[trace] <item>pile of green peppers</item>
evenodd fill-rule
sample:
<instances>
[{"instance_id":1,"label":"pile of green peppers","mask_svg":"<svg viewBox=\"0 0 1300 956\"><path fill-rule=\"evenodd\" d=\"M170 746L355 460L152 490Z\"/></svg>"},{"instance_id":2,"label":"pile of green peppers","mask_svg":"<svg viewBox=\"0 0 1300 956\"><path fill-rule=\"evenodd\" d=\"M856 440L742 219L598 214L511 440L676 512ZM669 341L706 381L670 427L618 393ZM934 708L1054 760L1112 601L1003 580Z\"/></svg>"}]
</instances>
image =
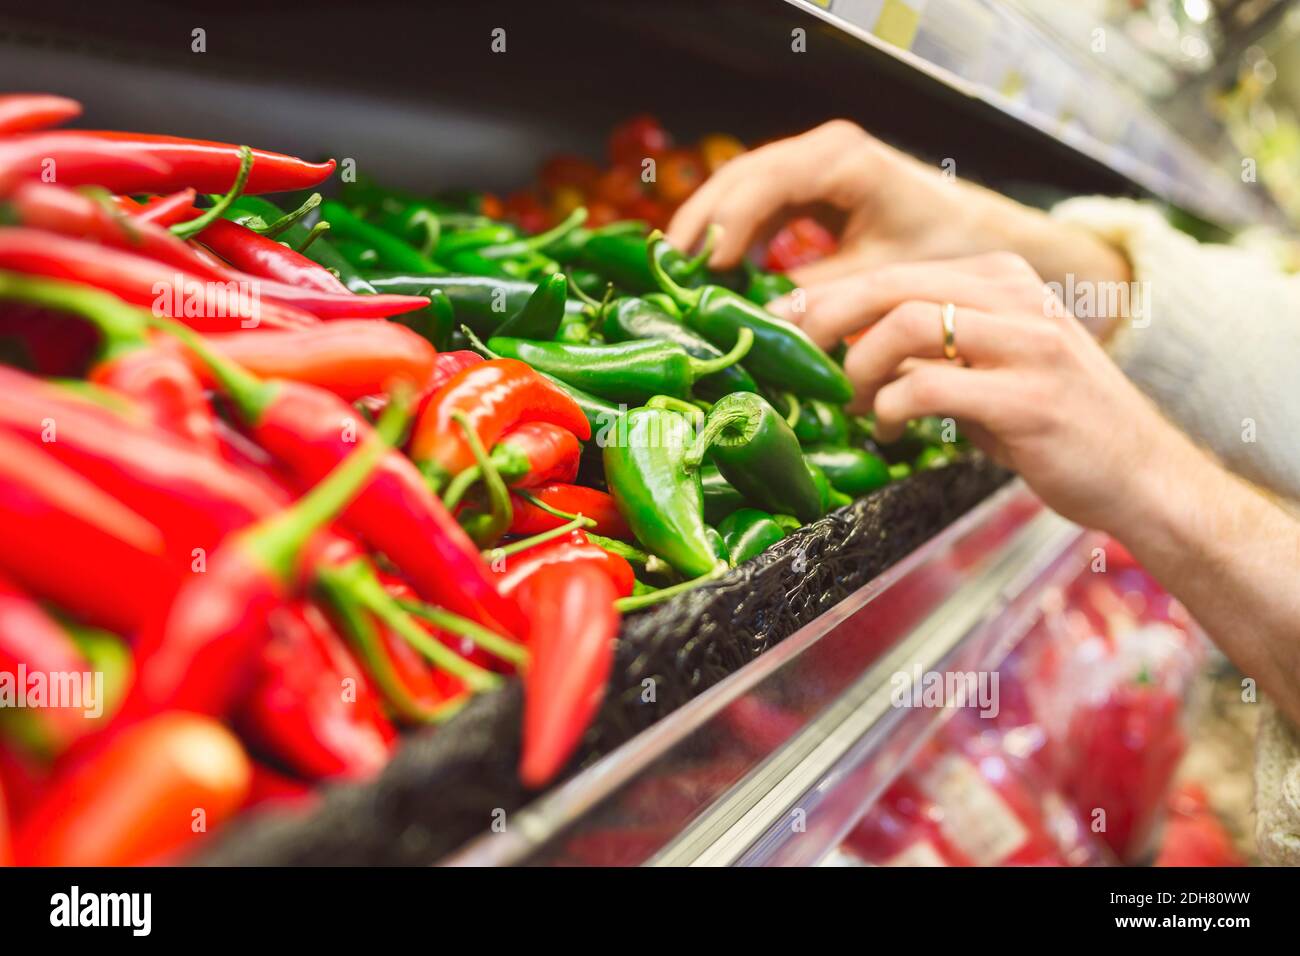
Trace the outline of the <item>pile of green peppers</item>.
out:
<instances>
[{"instance_id":1,"label":"pile of green peppers","mask_svg":"<svg viewBox=\"0 0 1300 956\"><path fill-rule=\"evenodd\" d=\"M902 439L885 446L876 443L871 419L845 412L853 390L841 366L797 328L775 317L764 305L795 289L788 277L747 265L727 274L708 269L709 248L690 258L637 221L587 228L582 208L545 234L525 235L513 225L484 216L475 195L419 197L364 183L347 185L340 200L326 200L297 219L260 197L242 197L226 214L256 229L276 222L276 237L334 272L352 291L430 295L428 309L401 318L443 350L473 348L490 358L509 357L525 362L572 394L592 424L595 449L583 458L585 479L608 489L644 551L658 559L640 592L681 587L756 558L792 531L916 471L945 466L965 449L950 422L929 419L910 423Z\"/></svg>"}]
</instances>

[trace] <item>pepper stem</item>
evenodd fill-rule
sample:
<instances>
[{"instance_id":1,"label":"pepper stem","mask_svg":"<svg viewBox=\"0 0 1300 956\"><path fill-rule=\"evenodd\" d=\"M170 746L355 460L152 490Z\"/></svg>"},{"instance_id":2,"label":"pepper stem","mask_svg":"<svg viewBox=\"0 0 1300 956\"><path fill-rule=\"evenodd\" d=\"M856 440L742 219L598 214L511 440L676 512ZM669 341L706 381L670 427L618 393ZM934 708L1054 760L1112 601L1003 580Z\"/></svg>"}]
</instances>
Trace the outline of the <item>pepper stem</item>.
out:
<instances>
[{"instance_id":1,"label":"pepper stem","mask_svg":"<svg viewBox=\"0 0 1300 956\"><path fill-rule=\"evenodd\" d=\"M795 428L801 418L802 408L797 396L788 391L780 393L783 398L789 403L790 411L786 414L785 419L791 429Z\"/></svg>"},{"instance_id":2,"label":"pepper stem","mask_svg":"<svg viewBox=\"0 0 1300 956\"><path fill-rule=\"evenodd\" d=\"M661 290L666 293L682 308L688 309L694 308L698 303L702 294L697 290L690 290L683 287L670 277L662 266L660 250L669 248L661 230L656 229L648 237L647 246L648 269Z\"/></svg>"},{"instance_id":3,"label":"pepper stem","mask_svg":"<svg viewBox=\"0 0 1300 956\"><path fill-rule=\"evenodd\" d=\"M583 291L570 274L567 278L569 290L573 293L572 294L590 308L594 310L600 310L602 303ZM607 289L612 289L612 283L607 285Z\"/></svg>"},{"instance_id":4,"label":"pepper stem","mask_svg":"<svg viewBox=\"0 0 1300 956\"><path fill-rule=\"evenodd\" d=\"M248 180L254 160L251 150L247 145L239 146L240 164L239 169L231 189L201 215L194 219L170 226L170 231L180 239L189 239L209 226L225 212L243 192Z\"/></svg>"},{"instance_id":5,"label":"pepper stem","mask_svg":"<svg viewBox=\"0 0 1300 956\"><path fill-rule=\"evenodd\" d=\"M485 247L479 250L480 255L490 259L515 257L530 252L543 250L581 226L586 221L587 211L585 207L579 206L573 210L565 220L548 230L524 239L498 245Z\"/></svg>"},{"instance_id":6,"label":"pepper stem","mask_svg":"<svg viewBox=\"0 0 1300 956\"><path fill-rule=\"evenodd\" d=\"M375 469L403 435L409 416L410 390L402 387L390 394L390 400L373 433L354 451L341 461L319 482L293 504L240 533L242 543L253 551L270 572L282 581L291 581L299 553L310 538L349 504L368 482Z\"/></svg>"},{"instance_id":7,"label":"pepper stem","mask_svg":"<svg viewBox=\"0 0 1300 956\"><path fill-rule=\"evenodd\" d=\"M683 273L687 275L693 275L706 265L713 252L722 230L718 224L714 223L708 226L704 240L698 253L693 257L685 262L682 269Z\"/></svg>"},{"instance_id":8,"label":"pepper stem","mask_svg":"<svg viewBox=\"0 0 1300 956\"><path fill-rule=\"evenodd\" d=\"M330 230L330 222L322 220L314 225L308 234L301 242L295 251L303 255L311 245L326 232Z\"/></svg>"},{"instance_id":9,"label":"pepper stem","mask_svg":"<svg viewBox=\"0 0 1300 956\"><path fill-rule=\"evenodd\" d=\"M530 656L526 648L469 620L444 609L421 602L398 600L397 604L401 609L416 617L427 621L442 630L470 640L487 652L520 668L526 666Z\"/></svg>"},{"instance_id":10,"label":"pepper stem","mask_svg":"<svg viewBox=\"0 0 1300 956\"><path fill-rule=\"evenodd\" d=\"M94 324L103 336L99 357L102 362L147 344L148 313L127 304L117 297L88 286L47 279L35 278L19 273L0 271L0 300L12 300L72 313Z\"/></svg>"},{"instance_id":11,"label":"pepper stem","mask_svg":"<svg viewBox=\"0 0 1300 956\"><path fill-rule=\"evenodd\" d=\"M712 571L704 575L660 589L648 594L634 595L615 600L614 605L619 612L624 614L668 600L681 594L717 579L724 575L728 569L725 564L721 564Z\"/></svg>"},{"instance_id":12,"label":"pepper stem","mask_svg":"<svg viewBox=\"0 0 1300 956\"><path fill-rule=\"evenodd\" d=\"M150 316L148 321L152 326L173 336L200 359L216 380L221 390L232 400L241 419L248 424L257 423L273 400L277 390L275 383L262 381L241 366L213 350L200 334L174 319L158 316Z\"/></svg>"},{"instance_id":13,"label":"pepper stem","mask_svg":"<svg viewBox=\"0 0 1300 956\"><path fill-rule=\"evenodd\" d=\"M706 418L704 411L690 402L676 397L665 395L655 395L645 402L645 407L650 408L674 411L687 416L693 421L700 423Z\"/></svg>"},{"instance_id":14,"label":"pepper stem","mask_svg":"<svg viewBox=\"0 0 1300 956\"><path fill-rule=\"evenodd\" d=\"M492 520L482 531L484 539L493 540L501 535L512 521L513 511L508 489L464 411L454 410L451 417L462 429L487 492Z\"/></svg>"},{"instance_id":15,"label":"pepper stem","mask_svg":"<svg viewBox=\"0 0 1300 956\"><path fill-rule=\"evenodd\" d=\"M751 328L741 327L738 332L736 342L728 352L718 358L704 360L691 357L689 361L695 378L698 379L717 372L736 364L748 354L754 342L754 334Z\"/></svg>"},{"instance_id":16,"label":"pepper stem","mask_svg":"<svg viewBox=\"0 0 1300 956\"><path fill-rule=\"evenodd\" d=\"M738 407L724 408L720 411L716 407L706 418L704 426L697 434L693 443L684 455L683 464L688 472L699 468L708 450L724 431L739 424L751 422L752 415L748 410Z\"/></svg>"},{"instance_id":17,"label":"pepper stem","mask_svg":"<svg viewBox=\"0 0 1300 956\"><path fill-rule=\"evenodd\" d=\"M319 193L313 193L301 206L275 220L260 231L264 237L274 239L289 229L319 205L323 196Z\"/></svg>"},{"instance_id":18,"label":"pepper stem","mask_svg":"<svg viewBox=\"0 0 1300 956\"><path fill-rule=\"evenodd\" d=\"M576 514L564 524L483 552L484 558L490 560L507 557L563 536L575 530L594 526L596 522L580 514Z\"/></svg>"},{"instance_id":19,"label":"pepper stem","mask_svg":"<svg viewBox=\"0 0 1300 956\"><path fill-rule=\"evenodd\" d=\"M475 351L489 359L498 359L502 356L493 351L466 325L462 324L460 330L470 343L471 347Z\"/></svg>"}]
</instances>

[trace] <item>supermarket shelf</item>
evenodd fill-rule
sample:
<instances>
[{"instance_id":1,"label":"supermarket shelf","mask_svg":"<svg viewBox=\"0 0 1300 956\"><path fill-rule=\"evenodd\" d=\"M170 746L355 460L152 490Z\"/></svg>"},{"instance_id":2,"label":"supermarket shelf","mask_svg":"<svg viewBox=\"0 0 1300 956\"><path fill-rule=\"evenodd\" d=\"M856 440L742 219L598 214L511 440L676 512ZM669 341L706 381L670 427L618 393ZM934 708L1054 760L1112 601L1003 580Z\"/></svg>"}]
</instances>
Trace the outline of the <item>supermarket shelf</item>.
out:
<instances>
[{"instance_id":1,"label":"supermarket shelf","mask_svg":"<svg viewBox=\"0 0 1300 956\"><path fill-rule=\"evenodd\" d=\"M1163 199L1221 225L1284 224L1285 218L1262 185L1249 186L1239 180L1240 158L1219 128L1217 140L1195 148L1150 106L1117 81L1111 70L1045 33L1019 10L992 0L784 0L864 43L966 96L978 100L1092 158Z\"/></svg>"},{"instance_id":2,"label":"supermarket shelf","mask_svg":"<svg viewBox=\"0 0 1300 956\"><path fill-rule=\"evenodd\" d=\"M1080 530L1045 510L1021 483L1015 481L865 587L767 653L511 818L503 832L483 835L445 861L446 865L541 865L573 862L743 864L814 862L831 849L928 736L944 712L889 707L890 676L912 668L993 669L1026 628L1043 581L1061 564L1072 562ZM797 836L785 825L797 809L804 826Z\"/></svg>"}]
</instances>

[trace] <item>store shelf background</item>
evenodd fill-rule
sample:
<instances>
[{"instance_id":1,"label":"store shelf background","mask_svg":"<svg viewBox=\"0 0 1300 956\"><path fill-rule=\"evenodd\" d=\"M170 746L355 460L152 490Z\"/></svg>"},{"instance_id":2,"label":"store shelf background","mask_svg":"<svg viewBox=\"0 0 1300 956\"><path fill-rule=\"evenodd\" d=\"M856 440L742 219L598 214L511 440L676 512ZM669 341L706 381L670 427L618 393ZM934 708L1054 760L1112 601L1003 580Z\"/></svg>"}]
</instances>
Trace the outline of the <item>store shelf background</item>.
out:
<instances>
[{"instance_id":1,"label":"store shelf background","mask_svg":"<svg viewBox=\"0 0 1300 956\"><path fill-rule=\"evenodd\" d=\"M1045 32L1016 5L996 0L785 0L805 9L872 45L1088 155L1170 203L1226 227L1283 223L1285 219L1262 185L1241 181L1241 157L1222 130L1187 108L1177 110L1191 129L1181 132L1171 127L1133 88L1157 94L1174 92L1169 71L1141 56L1117 26L1094 20L1096 51L1063 42ZM1053 16L1078 16L1073 4L1053 3ZM1127 86L1126 75L1137 81Z\"/></svg>"}]
</instances>

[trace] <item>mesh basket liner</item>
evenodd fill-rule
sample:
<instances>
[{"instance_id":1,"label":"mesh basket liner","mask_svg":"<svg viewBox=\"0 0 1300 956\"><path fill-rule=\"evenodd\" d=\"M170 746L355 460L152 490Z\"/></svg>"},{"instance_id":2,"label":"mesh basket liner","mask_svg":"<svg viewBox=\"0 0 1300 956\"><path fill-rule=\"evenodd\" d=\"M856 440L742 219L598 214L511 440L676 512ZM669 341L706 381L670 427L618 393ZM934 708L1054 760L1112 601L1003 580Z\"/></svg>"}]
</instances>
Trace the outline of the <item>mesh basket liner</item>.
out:
<instances>
[{"instance_id":1,"label":"mesh basket liner","mask_svg":"<svg viewBox=\"0 0 1300 956\"><path fill-rule=\"evenodd\" d=\"M738 669L832 607L978 503L1011 476L977 454L951 465L895 483L798 531L718 581L625 620L605 702L567 774L574 773ZM522 707L521 685L516 682L477 698L444 727L410 733L394 758L374 782L329 787L311 813L272 810L252 814L227 828L198 862L217 865L415 865L430 864L489 828L495 812L518 810L531 796L516 780ZM655 679L657 702L648 705L640 699L644 679ZM801 570L795 570L798 554L805 555Z\"/></svg>"}]
</instances>

